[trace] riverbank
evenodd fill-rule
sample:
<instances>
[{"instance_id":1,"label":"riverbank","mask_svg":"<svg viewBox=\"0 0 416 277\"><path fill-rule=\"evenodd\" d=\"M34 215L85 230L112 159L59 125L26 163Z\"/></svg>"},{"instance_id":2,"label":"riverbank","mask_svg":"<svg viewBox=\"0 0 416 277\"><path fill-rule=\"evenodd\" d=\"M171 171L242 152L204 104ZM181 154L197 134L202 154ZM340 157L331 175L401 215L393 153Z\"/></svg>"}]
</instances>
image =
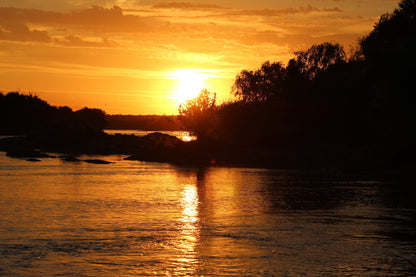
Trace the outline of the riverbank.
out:
<instances>
[{"instance_id":1,"label":"riverbank","mask_svg":"<svg viewBox=\"0 0 416 277\"><path fill-rule=\"evenodd\" d=\"M191 141L187 142L181 140L176 137L157 132L142 137L120 134L110 135L103 132L98 132L93 135L82 139L76 138L58 139L50 136L18 137L5 137L0 140L0 151L6 152L9 157L25 159L29 161L38 161L43 158L59 158L67 162L79 162L77 156L82 154L95 155L125 155L128 160L169 163L179 165L204 166L249 167L297 169L312 169L327 168L358 172L382 172L387 170L391 172L411 172L415 165L409 158L392 151L383 153L376 146L359 148L323 145L294 146L286 145L271 147L258 146L228 145L212 142Z\"/></svg>"}]
</instances>

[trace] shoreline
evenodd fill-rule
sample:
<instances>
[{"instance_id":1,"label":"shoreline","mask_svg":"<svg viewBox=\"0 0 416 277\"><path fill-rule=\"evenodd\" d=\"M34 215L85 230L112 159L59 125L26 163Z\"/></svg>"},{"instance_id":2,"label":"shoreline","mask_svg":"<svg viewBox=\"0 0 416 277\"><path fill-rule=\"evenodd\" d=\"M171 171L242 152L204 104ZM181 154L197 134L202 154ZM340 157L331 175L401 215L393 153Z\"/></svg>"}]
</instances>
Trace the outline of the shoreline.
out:
<instances>
[{"instance_id":1,"label":"shoreline","mask_svg":"<svg viewBox=\"0 0 416 277\"><path fill-rule=\"evenodd\" d=\"M68 162L79 162L78 155L96 155L103 156L103 159L89 162L106 164L105 155L124 155L126 160L167 163L180 166L194 166L201 167L218 166L225 167L258 168L306 170L318 170L322 169L337 170L348 172L386 174L392 174L412 178L410 174L416 166L415 162L403 160L394 161L394 153L384 153L385 157L380 157L380 153L374 152L367 148L325 147L282 147L278 148L256 147L228 147L224 145L203 143L198 141L185 142L176 137L158 132L154 132L142 137L131 135L124 135L120 134L110 135L103 133L84 141L56 141L51 144L49 140L43 141L39 138L19 136L0 137L0 151L5 152L8 157L25 159L29 161L37 162L42 158L52 158L51 154L61 154L56 157Z\"/></svg>"}]
</instances>

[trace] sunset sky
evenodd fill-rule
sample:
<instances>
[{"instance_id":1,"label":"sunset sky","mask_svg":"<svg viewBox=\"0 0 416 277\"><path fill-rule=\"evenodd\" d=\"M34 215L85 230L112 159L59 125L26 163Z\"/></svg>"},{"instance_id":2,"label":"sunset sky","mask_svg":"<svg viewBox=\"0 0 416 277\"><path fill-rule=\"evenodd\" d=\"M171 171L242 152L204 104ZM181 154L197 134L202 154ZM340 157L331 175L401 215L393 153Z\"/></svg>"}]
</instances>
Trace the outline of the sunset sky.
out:
<instances>
[{"instance_id":1,"label":"sunset sky","mask_svg":"<svg viewBox=\"0 0 416 277\"><path fill-rule=\"evenodd\" d=\"M11 91L33 93L53 105L67 105L75 110L83 107L100 108L111 114L177 114L179 103L197 94L202 87L216 93L219 102L231 99L230 91L236 74L243 69L257 69L265 60L286 62L292 57L294 51L305 50L313 44L328 41L340 42L347 49L357 44L358 39L370 31L381 14L393 11L397 6L398 0L266 0L248 1L244 0L208 1L113 0L0 0L0 91L4 93Z\"/></svg>"}]
</instances>

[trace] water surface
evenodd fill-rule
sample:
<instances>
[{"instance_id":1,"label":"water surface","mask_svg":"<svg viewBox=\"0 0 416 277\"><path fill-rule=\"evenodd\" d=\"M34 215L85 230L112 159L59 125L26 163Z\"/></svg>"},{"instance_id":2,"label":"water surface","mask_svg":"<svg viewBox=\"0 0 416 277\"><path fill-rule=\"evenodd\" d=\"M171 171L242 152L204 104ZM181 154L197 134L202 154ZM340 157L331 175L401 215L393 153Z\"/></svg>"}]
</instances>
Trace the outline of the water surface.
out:
<instances>
[{"instance_id":1,"label":"water surface","mask_svg":"<svg viewBox=\"0 0 416 277\"><path fill-rule=\"evenodd\" d=\"M168 164L124 161L120 155L103 157L116 163L108 165L63 162L58 159L44 159L36 163L7 157L0 151L0 275L12 276L410 276L415 274L416 252L416 209L413 196L397 183L369 176L348 175L328 170L303 172L299 171L216 167L204 168L176 167Z\"/></svg>"}]
</instances>

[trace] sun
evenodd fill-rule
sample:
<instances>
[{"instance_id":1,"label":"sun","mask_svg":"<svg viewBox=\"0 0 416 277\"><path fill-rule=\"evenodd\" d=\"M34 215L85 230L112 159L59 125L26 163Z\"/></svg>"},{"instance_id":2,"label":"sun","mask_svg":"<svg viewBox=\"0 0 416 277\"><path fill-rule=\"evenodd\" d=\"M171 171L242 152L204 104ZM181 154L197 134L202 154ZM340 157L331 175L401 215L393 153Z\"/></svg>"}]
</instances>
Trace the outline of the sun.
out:
<instances>
[{"instance_id":1,"label":"sun","mask_svg":"<svg viewBox=\"0 0 416 277\"><path fill-rule=\"evenodd\" d=\"M171 77L172 79L177 80L178 84L174 92L174 97L179 103L183 103L190 99L197 97L197 96L202 89L206 88L206 81L210 76L211 74L203 70L197 69L179 69L172 72Z\"/></svg>"}]
</instances>

